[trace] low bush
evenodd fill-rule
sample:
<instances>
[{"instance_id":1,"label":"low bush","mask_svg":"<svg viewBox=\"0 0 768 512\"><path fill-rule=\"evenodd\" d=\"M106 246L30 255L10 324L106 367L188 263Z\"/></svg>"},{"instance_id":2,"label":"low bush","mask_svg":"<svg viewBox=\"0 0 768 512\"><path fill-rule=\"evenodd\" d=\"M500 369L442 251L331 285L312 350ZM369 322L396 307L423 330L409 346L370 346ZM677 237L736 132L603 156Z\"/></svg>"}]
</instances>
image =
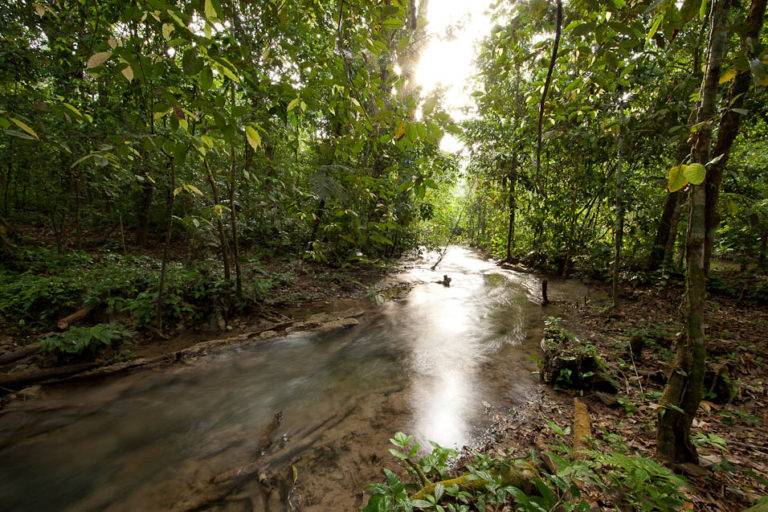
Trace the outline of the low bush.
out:
<instances>
[{"instance_id":1,"label":"low bush","mask_svg":"<svg viewBox=\"0 0 768 512\"><path fill-rule=\"evenodd\" d=\"M588 491L590 496L601 495L601 505L607 510L634 510L642 512L680 510L685 502L685 481L654 460L630 453L616 437L595 444L593 450L582 452L579 458L573 457L570 448L564 443L553 444L545 454L556 468L555 472L531 472L527 487L511 485L505 476L512 468L521 470L542 465L535 454L526 459L479 453L470 454L463 464L458 463L457 452L434 444L431 453L420 455L421 447L409 436L399 433L390 441L397 447L389 451L404 467L406 478L402 479L392 471L384 469L385 481L370 485L371 497L363 512L409 512L415 510L427 510L439 512L466 512L472 510L500 509L533 512L553 510L586 512L592 510L590 503L581 497ZM555 427L560 436L569 432ZM457 478L449 478L460 471L463 475ZM434 489L425 494L424 489Z\"/></svg>"},{"instance_id":2,"label":"low bush","mask_svg":"<svg viewBox=\"0 0 768 512\"><path fill-rule=\"evenodd\" d=\"M134 336L134 332L123 325L118 323L109 323L85 327L73 327L64 332L54 334L44 338L40 342L45 352L54 354L59 359L93 358L105 349L115 347L121 342Z\"/></svg>"}]
</instances>

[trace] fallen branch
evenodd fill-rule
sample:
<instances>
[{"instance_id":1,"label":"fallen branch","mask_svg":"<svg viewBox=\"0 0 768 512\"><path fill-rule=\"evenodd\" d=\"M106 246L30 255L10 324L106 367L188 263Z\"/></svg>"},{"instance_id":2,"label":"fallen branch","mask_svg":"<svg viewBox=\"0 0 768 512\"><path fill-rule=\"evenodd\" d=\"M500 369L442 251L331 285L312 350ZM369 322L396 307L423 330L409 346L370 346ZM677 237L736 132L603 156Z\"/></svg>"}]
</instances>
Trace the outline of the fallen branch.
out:
<instances>
[{"instance_id":1,"label":"fallen branch","mask_svg":"<svg viewBox=\"0 0 768 512\"><path fill-rule=\"evenodd\" d=\"M59 330L64 330L68 329L70 325L79 321L83 319L89 315L93 310L95 306L89 305L91 306L85 306L79 309L73 313L61 319L57 322L57 326Z\"/></svg>"},{"instance_id":2,"label":"fallen branch","mask_svg":"<svg viewBox=\"0 0 768 512\"><path fill-rule=\"evenodd\" d=\"M588 410L586 404L577 398L574 398L574 410L573 433L573 448L574 458L580 458L584 453L587 448L586 444L588 439L591 435L590 419Z\"/></svg>"},{"instance_id":3,"label":"fallen branch","mask_svg":"<svg viewBox=\"0 0 768 512\"><path fill-rule=\"evenodd\" d=\"M538 475L538 469L526 460L521 467L517 467L513 464L508 468L494 473L499 479L503 485L510 485L518 488L529 494L536 492L533 481ZM468 491L476 490L484 488L487 484L491 483L470 473L458 477L429 484L421 488L412 498L413 500L422 499L428 495L433 494L437 484L441 484L445 487L454 486L458 486L461 490Z\"/></svg>"},{"instance_id":4,"label":"fallen branch","mask_svg":"<svg viewBox=\"0 0 768 512\"><path fill-rule=\"evenodd\" d=\"M15 351L11 352L7 352L0 355L0 365L8 364L30 356L35 354L41 350L41 345L37 343L33 343Z\"/></svg>"},{"instance_id":5,"label":"fallen branch","mask_svg":"<svg viewBox=\"0 0 768 512\"><path fill-rule=\"evenodd\" d=\"M4 376L0 378L0 387L7 388L16 389L47 380L72 376L100 366L100 363L94 362L86 363L46 369L33 371L21 372Z\"/></svg>"}]
</instances>

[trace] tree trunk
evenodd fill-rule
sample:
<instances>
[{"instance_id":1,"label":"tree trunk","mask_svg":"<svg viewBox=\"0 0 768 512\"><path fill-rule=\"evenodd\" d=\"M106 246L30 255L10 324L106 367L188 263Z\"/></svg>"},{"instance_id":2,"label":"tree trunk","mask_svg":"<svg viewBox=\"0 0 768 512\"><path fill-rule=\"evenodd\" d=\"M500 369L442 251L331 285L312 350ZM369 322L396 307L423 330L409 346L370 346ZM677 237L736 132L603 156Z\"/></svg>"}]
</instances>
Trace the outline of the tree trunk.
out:
<instances>
[{"instance_id":1,"label":"tree trunk","mask_svg":"<svg viewBox=\"0 0 768 512\"><path fill-rule=\"evenodd\" d=\"M673 221L675 212L679 210L679 205L681 192L677 191L667 195L664 207L648 262L647 270L652 272L659 269L665 258L665 251L669 244L670 237L674 241L673 228Z\"/></svg>"},{"instance_id":2,"label":"tree trunk","mask_svg":"<svg viewBox=\"0 0 768 512\"><path fill-rule=\"evenodd\" d=\"M563 17L562 0L556 0L556 21L555 34L549 66L540 100L538 117L537 132L536 167L536 174L537 180L540 179L542 140L543 118L546 100L556 62L561 34L562 21ZM544 186L539 182L540 193L544 192Z\"/></svg>"},{"instance_id":3,"label":"tree trunk","mask_svg":"<svg viewBox=\"0 0 768 512\"><path fill-rule=\"evenodd\" d=\"M690 437L691 425L703 395L706 351L704 333L704 320L706 293L706 277L704 265L704 254L706 191L703 185L690 185L690 208L686 247L687 281L686 300L687 304L685 333L678 338L676 357L662 397L658 415L657 446L657 457L670 462L698 462L698 455ZM697 116L697 122L701 127L695 136L692 161L704 164L708 161L712 135L711 119L715 111L718 84L722 59L726 52L728 29L727 17L730 0L713 0L711 4L707 67L701 89L701 102Z\"/></svg>"},{"instance_id":4,"label":"tree trunk","mask_svg":"<svg viewBox=\"0 0 768 512\"><path fill-rule=\"evenodd\" d=\"M675 201L674 210L670 222L666 245L664 249L662 266L663 272L668 273L672 271L675 245L678 237L678 227L681 215L682 208L681 204L681 194L677 193L670 194L670 196L674 195Z\"/></svg>"},{"instance_id":5,"label":"tree trunk","mask_svg":"<svg viewBox=\"0 0 768 512\"><path fill-rule=\"evenodd\" d=\"M717 210L723 173L729 157L730 150L739 130L742 115L734 110L742 108L749 91L752 77L751 69L738 72L728 93L726 102L729 106L720 119L717 139L713 153L713 158L722 157L719 161L711 165L707 171L706 182L706 208L705 219L706 225L704 263L705 271L708 275L713 247L713 242L720 220ZM755 50L756 46L753 42L759 41L760 34L766 9L766 0L753 0L746 21L741 43L742 50L751 62L756 57Z\"/></svg>"},{"instance_id":6,"label":"tree trunk","mask_svg":"<svg viewBox=\"0 0 768 512\"><path fill-rule=\"evenodd\" d=\"M510 171L508 177L509 187L508 205L509 213L506 246L506 261L511 263L512 257L511 251L514 243L515 231L515 217L516 203L515 196L516 174L515 167L517 162L513 162L513 167Z\"/></svg>"},{"instance_id":7,"label":"tree trunk","mask_svg":"<svg viewBox=\"0 0 768 512\"><path fill-rule=\"evenodd\" d=\"M170 169L170 179L166 202L166 225L165 236L162 254L161 269L159 279L157 303L157 312L156 310L158 328L162 333L163 329L163 316L162 316L165 297L166 279L167 267L172 230L174 198L174 193L176 180L175 163L171 158L169 163Z\"/></svg>"},{"instance_id":8,"label":"tree trunk","mask_svg":"<svg viewBox=\"0 0 768 512\"><path fill-rule=\"evenodd\" d=\"M238 297L242 297L242 280L240 263L239 258L239 245L237 225L237 212L235 203L236 187L236 162L235 145L232 143L230 153L230 177L229 190L230 218L232 242L233 258L235 274L236 293ZM232 83L230 94L233 112L235 107L235 92L234 83Z\"/></svg>"},{"instance_id":9,"label":"tree trunk","mask_svg":"<svg viewBox=\"0 0 768 512\"><path fill-rule=\"evenodd\" d=\"M216 219L216 224L219 241L225 280L230 281L231 275L229 260L229 249L224 226L220 216L214 212ZM208 164L207 160L204 160L204 165L214 201L214 205L220 205L220 197L218 192L218 188L216 184L212 173Z\"/></svg>"},{"instance_id":10,"label":"tree trunk","mask_svg":"<svg viewBox=\"0 0 768 512\"><path fill-rule=\"evenodd\" d=\"M142 189L138 207L138 215L137 244L140 246L147 246L149 230L149 220L152 204L154 192L154 185L150 179L149 174L145 173L143 177Z\"/></svg>"},{"instance_id":11,"label":"tree trunk","mask_svg":"<svg viewBox=\"0 0 768 512\"><path fill-rule=\"evenodd\" d=\"M623 102L619 98L619 107L622 111L620 112L619 133L615 179L616 190L615 194L616 212L614 236L614 253L612 273L612 300L614 309L618 306L618 286L621 255L623 240L625 210L624 205L624 186L623 163L623 107ZM621 88L619 88L619 93L621 92Z\"/></svg>"}]
</instances>

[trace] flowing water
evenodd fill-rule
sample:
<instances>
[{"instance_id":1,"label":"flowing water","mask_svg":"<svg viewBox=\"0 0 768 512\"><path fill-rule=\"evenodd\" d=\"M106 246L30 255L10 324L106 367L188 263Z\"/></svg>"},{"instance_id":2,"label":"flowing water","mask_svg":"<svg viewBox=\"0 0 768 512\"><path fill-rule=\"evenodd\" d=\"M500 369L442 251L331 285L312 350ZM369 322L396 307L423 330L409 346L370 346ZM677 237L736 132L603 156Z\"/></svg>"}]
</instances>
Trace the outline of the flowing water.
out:
<instances>
[{"instance_id":1,"label":"flowing water","mask_svg":"<svg viewBox=\"0 0 768 512\"><path fill-rule=\"evenodd\" d=\"M0 414L0 511L183 510L202 506L217 476L259 459L260 434L278 411L282 412L277 456L271 457L263 472L279 474L293 462L299 479L292 499L304 510L350 510L360 507L365 485L378 476L387 456L387 438L400 429L421 439L458 447L475 443L497 414L521 404L536 391L535 365L531 357L540 338L543 314L538 302L539 280L534 276L501 269L465 248L451 246L436 273L425 262L397 277L414 285L404 299L372 307L358 327L322 334L300 333L209 356L176 367L142 371L101 380L52 386L37 400L13 403ZM214 505L220 510L261 510L266 502L242 486L238 494ZM585 291L574 282L555 282L550 285L550 297L578 299ZM436 283L445 273L453 279L449 288Z\"/></svg>"}]
</instances>

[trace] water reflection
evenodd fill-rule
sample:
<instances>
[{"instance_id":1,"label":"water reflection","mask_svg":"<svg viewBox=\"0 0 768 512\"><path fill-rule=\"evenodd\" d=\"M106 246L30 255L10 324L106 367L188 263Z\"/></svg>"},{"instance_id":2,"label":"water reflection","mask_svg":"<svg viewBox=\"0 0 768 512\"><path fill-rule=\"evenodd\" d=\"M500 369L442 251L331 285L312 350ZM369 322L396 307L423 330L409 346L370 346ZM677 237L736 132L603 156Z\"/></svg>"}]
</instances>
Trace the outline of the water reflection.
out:
<instances>
[{"instance_id":1,"label":"water reflection","mask_svg":"<svg viewBox=\"0 0 768 512\"><path fill-rule=\"evenodd\" d=\"M463 248L451 246L436 272L431 271L428 264L410 271L403 278L419 283L411 292L405 304L391 306L387 311L390 322L409 327L401 333L407 340L410 353L409 365L412 372L411 401L414 412L414 433L423 441L432 440L442 445L460 447L470 441L472 429L483 412L480 404L490 393L482 373L484 363L504 346L522 343L532 315L525 312L533 305L521 284L512 282L505 271ZM445 287L435 283L444 273L452 278L451 287Z\"/></svg>"}]
</instances>

